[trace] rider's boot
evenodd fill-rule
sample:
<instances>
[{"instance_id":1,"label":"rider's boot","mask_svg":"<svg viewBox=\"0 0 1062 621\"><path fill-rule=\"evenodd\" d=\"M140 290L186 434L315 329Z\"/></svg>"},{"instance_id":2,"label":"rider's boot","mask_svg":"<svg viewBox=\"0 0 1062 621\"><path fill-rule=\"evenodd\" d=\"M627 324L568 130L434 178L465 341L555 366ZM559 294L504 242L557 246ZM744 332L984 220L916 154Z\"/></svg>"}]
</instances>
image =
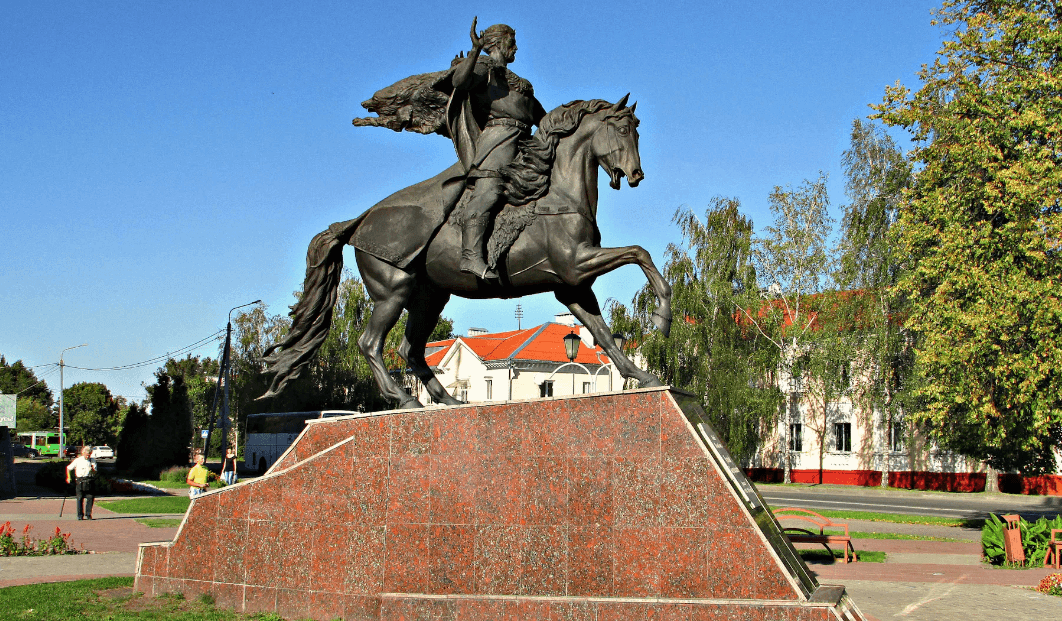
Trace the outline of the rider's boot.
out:
<instances>
[{"instance_id":1,"label":"rider's boot","mask_svg":"<svg viewBox=\"0 0 1062 621\"><path fill-rule=\"evenodd\" d=\"M483 241L488 219L487 214L473 215L468 217L462 227L462 245L460 265L460 270L474 275L484 280L496 280L500 277L497 272L489 268L485 262Z\"/></svg>"}]
</instances>

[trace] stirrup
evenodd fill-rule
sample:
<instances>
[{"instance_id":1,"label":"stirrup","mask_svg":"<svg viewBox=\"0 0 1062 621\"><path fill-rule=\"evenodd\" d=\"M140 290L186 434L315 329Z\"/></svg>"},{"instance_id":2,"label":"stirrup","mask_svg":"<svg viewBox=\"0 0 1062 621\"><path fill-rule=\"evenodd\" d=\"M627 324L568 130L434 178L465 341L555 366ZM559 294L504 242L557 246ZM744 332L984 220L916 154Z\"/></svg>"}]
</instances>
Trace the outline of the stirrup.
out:
<instances>
[{"instance_id":1,"label":"stirrup","mask_svg":"<svg viewBox=\"0 0 1062 621\"><path fill-rule=\"evenodd\" d=\"M483 267L481 271L477 271L476 267L468 266L464 266L460 267L460 271L471 274L484 281L499 280L500 277L496 271L491 270L489 266L484 262L482 262ZM462 259L462 263L464 263L465 259Z\"/></svg>"}]
</instances>

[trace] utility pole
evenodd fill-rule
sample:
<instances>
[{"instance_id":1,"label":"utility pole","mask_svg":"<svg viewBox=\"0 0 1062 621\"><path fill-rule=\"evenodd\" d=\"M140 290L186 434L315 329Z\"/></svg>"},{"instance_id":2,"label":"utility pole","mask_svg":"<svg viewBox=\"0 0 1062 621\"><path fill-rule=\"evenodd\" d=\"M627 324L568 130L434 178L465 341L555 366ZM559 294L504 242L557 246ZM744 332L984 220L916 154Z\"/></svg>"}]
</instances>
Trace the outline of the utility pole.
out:
<instances>
[{"instance_id":1,"label":"utility pole","mask_svg":"<svg viewBox=\"0 0 1062 621\"><path fill-rule=\"evenodd\" d=\"M64 379L63 370L65 365L63 355L66 351L77 348L87 346L87 343L70 347L61 350L59 363L60 375L60 390L59 394L60 400L59 423L59 459L65 458L65 444L64 421Z\"/></svg>"},{"instance_id":2,"label":"utility pole","mask_svg":"<svg viewBox=\"0 0 1062 621\"><path fill-rule=\"evenodd\" d=\"M522 329L521 328L521 322L523 315L522 307L521 304L516 304L515 317L518 322L518 330Z\"/></svg>"},{"instance_id":3,"label":"utility pole","mask_svg":"<svg viewBox=\"0 0 1062 621\"><path fill-rule=\"evenodd\" d=\"M231 336L231 315L233 311L243 307L261 303L260 299L253 302L235 307L229 311L226 331L226 335L220 367L218 381L211 407L208 431L203 450L204 459L208 456L210 442L215 420L214 416L219 398L219 388L222 392L221 424L226 443L230 424L229 417L229 387L231 375L230 366Z\"/></svg>"}]
</instances>

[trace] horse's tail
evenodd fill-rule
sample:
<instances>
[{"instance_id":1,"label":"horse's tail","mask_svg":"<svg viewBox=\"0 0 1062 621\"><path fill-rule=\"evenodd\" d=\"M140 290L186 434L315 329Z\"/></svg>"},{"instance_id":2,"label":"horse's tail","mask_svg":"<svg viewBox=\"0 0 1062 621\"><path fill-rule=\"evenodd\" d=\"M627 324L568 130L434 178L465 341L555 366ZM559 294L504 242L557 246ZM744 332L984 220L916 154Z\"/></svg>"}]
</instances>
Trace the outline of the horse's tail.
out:
<instances>
[{"instance_id":1,"label":"horse's tail","mask_svg":"<svg viewBox=\"0 0 1062 621\"><path fill-rule=\"evenodd\" d=\"M289 332L283 340L264 351L263 361L268 365L267 372L275 374L268 391L257 399L263 399L275 396L281 392L289 382L299 376L328 335L343 269L343 249L361 220L357 219L334 224L314 237L308 248L306 273L301 297L290 313L292 324Z\"/></svg>"}]
</instances>

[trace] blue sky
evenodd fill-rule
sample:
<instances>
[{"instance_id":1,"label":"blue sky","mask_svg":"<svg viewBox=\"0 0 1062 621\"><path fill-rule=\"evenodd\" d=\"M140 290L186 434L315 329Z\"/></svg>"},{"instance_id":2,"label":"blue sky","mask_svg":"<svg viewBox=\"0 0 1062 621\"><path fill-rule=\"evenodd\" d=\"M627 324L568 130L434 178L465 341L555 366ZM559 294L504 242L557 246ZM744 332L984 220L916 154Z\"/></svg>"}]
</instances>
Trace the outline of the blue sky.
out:
<instances>
[{"instance_id":1,"label":"blue sky","mask_svg":"<svg viewBox=\"0 0 1062 621\"><path fill-rule=\"evenodd\" d=\"M834 212L845 202L840 164L851 124L897 80L913 86L919 66L932 61L944 33L929 23L935 1L883 0L863 2L613 2L605 5L565 2L505 3L199 2L7 3L0 47L0 203L4 217L0 251L0 354L33 366L56 362L62 348L90 343L66 354L66 364L90 368L119 366L163 356L223 329L229 308L261 298L272 313L285 312L301 282L307 243L330 223L351 218L394 191L433 175L455 161L452 145L445 138L350 126L371 93L408 75L445 68L456 52L468 50L471 19L478 14L480 28L502 21L516 28L519 51L512 70L531 81L547 110L573 99L617 99L628 91L638 103L644 183L612 192L603 176L598 218L605 246L640 244L662 265L665 246L679 238L670 218L680 205L702 211L712 196L736 197L758 227L769 223L768 192L828 172ZM496 331L516 328L515 305L523 304L525 326L542 323L564 309L549 294L520 300L473 302L454 299L445 311L461 334L474 325ZM100 380L116 394L141 400L157 363L124 371L66 370L65 384ZM597 281L596 293L628 303L645 278L631 265ZM193 352L216 357L217 342Z\"/></svg>"}]
</instances>

